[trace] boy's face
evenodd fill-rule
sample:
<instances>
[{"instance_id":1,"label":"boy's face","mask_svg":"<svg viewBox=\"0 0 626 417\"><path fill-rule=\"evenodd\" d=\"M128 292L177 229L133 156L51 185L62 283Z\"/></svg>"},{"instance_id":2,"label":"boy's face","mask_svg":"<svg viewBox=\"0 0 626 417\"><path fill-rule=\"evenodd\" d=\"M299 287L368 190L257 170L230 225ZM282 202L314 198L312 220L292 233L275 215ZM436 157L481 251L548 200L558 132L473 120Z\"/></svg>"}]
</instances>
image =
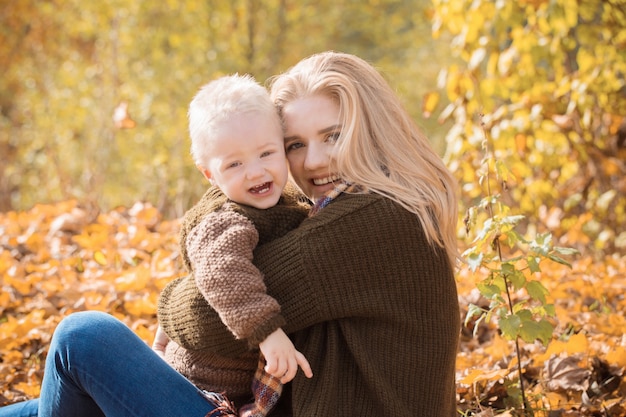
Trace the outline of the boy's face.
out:
<instances>
[{"instance_id":1,"label":"boy's face","mask_svg":"<svg viewBox=\"0 0 626 417\"><path fill-rule=\"evenodd\" d=\"M278 201L288 178L288 171L283 140L283 133L277 121L265 115L252 112L234 115L222 122L210 144L210 157L207 167L201 167L203 174L222 190L227 197L235 202L263 209L274 206Z\"/></svg>"}]
</instances>

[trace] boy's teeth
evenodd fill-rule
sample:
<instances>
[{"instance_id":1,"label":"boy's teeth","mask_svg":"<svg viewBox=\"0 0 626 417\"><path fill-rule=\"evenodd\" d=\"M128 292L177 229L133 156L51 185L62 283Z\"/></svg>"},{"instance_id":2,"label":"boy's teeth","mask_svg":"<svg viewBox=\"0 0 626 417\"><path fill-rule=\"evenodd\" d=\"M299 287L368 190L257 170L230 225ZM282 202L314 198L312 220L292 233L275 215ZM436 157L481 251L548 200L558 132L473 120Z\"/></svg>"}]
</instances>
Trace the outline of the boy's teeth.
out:
<instances>
[{"instance_id":1,"label":"boy's teeth","mask_svg":"<svg viewBox=\"0 0 626 417\"><path fill-rule=\"evenodd\" d=\"M261 193L266 192L268 191L270 187L270 183L265 183L263 184L252 188L251 191L255 193Z\"/></svg>"}]
</instances>

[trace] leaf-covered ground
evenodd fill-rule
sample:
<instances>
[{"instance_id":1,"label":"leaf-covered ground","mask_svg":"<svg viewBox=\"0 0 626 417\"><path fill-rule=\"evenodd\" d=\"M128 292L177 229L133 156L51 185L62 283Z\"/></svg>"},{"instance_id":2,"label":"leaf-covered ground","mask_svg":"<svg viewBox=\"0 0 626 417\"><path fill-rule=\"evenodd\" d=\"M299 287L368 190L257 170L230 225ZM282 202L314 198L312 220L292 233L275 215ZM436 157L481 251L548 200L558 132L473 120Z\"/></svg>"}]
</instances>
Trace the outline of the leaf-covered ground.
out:
<instances>
[{"instance_id":1,"label":"leaf-covered ground","mask_svg":"<svg viewBox=\"0 0 626 417\"><path fill-rule=\"evenodd\" d=\"M0 213L0 405L38 396L44 360L52 333L61 318L73 312L87 309L107 311L124 321L147 343L151 343L156 327L155 311L158 294L168 281L181 274L177 241L179 222L164 221L155 208L139 203L130 208L120 208L107 213L90 212L71 201L54 205L39 205L26 212ZM539 344L520 344L527 398L538 416L626 416L626 299L626 257L615 256L597 260L586 257L574 258L572 270L559 264L544 265L541 280L548 289L557 311L555 339L546 348ZM463 328L458 359L457 387L459 410L465 415L488 416L517 415L510 398L516 388L507 381L516 379L518 358L513 343L500 337L494 324L469 323ZM465 311L469 303L482 304L474 283L479 279L463 268L457 275L461 307Z\"/></svg>"}]
</instances>

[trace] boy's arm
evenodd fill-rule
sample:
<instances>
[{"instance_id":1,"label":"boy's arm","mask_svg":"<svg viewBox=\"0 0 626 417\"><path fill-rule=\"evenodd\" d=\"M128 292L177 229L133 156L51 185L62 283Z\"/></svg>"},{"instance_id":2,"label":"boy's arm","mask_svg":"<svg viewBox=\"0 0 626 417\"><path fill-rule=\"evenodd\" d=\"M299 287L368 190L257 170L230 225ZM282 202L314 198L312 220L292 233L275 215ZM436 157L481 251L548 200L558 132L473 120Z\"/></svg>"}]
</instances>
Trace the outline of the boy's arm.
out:
<instances>
[{"instance_id":1,"label":"boy's arm","mask_svg":"<svg viewBox=\"0 0 626 417\"><path fill-rule=\"evenodd\" d=\"M207 301L218 313L222 321L237 338L247 340L250 346L256 346L270 334L286 323L280 313L280 306L275 299L267 294L262 274L252 263L254 249L258 241L258 233L251 221L244 216L232 211L225 210L208 214L189 234L185 242L197 286Z\"/></svg>"}]
</instances>

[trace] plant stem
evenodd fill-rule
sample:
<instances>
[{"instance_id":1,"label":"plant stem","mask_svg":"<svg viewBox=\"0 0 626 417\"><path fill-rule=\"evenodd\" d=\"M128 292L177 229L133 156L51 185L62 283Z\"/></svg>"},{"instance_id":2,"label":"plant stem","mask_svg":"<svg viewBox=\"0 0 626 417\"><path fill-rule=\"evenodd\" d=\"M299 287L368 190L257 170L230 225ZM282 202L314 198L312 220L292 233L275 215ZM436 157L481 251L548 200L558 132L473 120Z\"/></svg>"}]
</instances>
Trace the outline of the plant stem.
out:
<instances>
[{"instance_id":1,"label":"plant stem","mask_svg":"<svg viewBox=\"0 0 626 417\"><path fill-rule=\"evenodd\" d=\"M519 344L519 337L515 337L515 348L517 360L517 368L522 402L522 406L525 413L523 414L532 416L533 412L527 406L527 402L525 394L525 388L523 380L523 369L521 363L521 350ZM510 292L508 275L503 273L503 279L505 283L506 294L510 313L514 315L512 298ZM502 254L500 242L496 238L495 242L495 246L499 257L501 263L502 261ZM488 178L486 182L489 182Z\"/></svg>"},{"instance_id":2,"label":"plant stem","mask_svg":"<svg viewBox=\"0 0 626 417\"><path fill-rule=\"evenodd\" d=\"M491 160L495 161L495 154L491 149L483 121L481 116L481 126L483 133L487 167L486 180L488 203L486 207L489 216L493 221L495 216L493 207L491 186L490 182L491 164ZM525 415L533 416L533 412L528 408L525 393L525 388L523 380L521 360L521 352L519 344L519 337L515 337L515 348L517 360L517 367L522 403L522 407ZM504 280L508 305L510 313L514 314L512 298L510 292L510 282L506 273L502 274ZM499 239L499 233L495 236L492 244L497 252L500 263L504 262L503 261L502 251Z\"/></svg>"}]
</instances>

